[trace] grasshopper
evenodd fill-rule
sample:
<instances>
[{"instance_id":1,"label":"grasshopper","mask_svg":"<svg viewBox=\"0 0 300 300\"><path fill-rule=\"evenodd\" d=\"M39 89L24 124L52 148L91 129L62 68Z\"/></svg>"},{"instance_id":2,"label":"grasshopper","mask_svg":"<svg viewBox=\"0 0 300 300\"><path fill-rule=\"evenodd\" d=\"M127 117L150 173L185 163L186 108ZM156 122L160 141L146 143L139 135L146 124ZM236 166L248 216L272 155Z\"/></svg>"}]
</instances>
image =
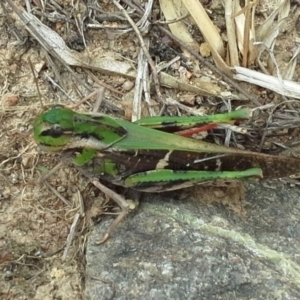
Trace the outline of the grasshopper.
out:
<instances>
[{"instance_id":1,"label":"grasshopper","mask_svg":"<svg viewBox=\"0 0 300 300\"><path fill-rule=\"evenodd\" d=\"M295 158L269 155L231 148L181 136L163 131L167 128L187 128L206 124L231 123L235 120L249 118L249 110L241 109L229 113L205 116L175 117L155 117L145 118L133 123L125 120L104 115L91 115L77 113L67 108L56 106L39 116L34 123L34 138L43 150L50 152L57 152L62 154L62 159L74 165L81 173L90 178L95 185L101 189L105 188L98 180L109 182L114 184L144 192L159 192L170 191L210 182L240 180L255 178L276 178L285 177L300 172L300 161ZM113 199L121 206L122 212L108 229L102 242L106 240L116 226L128 212L128 206L125 200L117 197Z\"/></svg>"}]
</instances>

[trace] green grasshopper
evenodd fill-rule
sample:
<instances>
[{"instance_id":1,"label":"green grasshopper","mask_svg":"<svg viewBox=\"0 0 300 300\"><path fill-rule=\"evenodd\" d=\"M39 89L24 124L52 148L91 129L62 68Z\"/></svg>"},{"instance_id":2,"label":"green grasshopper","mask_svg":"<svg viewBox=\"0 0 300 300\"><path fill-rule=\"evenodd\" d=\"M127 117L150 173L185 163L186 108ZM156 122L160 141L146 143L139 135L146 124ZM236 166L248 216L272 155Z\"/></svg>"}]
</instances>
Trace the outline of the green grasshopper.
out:
<instances>
[{"instance_id":1,"label":"green grasshopper","mask_svg":"<svg viewBox=\"0 0 300 300\"><path fill-rule=\"evenodd\" d=\"M228 113L207 116L175 117L156 117L142 119L134 123L105 115L90 115L77 113L69 109L59 106L51 109L37 118L34 124L34 138L44 151L61 153L63 160L73 164L82 173L90 178L95 178L91 181L103 191L103 185L99 185L98 179L128 188L132 188L144 192L159 192L170 191L215 181L227 181L256 178L276 178L285 177L300 172L300 162L297 158L280 157L231 148L185 137L162 131L166 128L186 128L213 123L231 123L237 119L245 119L249 117L249 110L243 109ZM109 228L103 241L107 239L114 228L128 212L126 200L114 199L122 208L122 212Z\"/></svg>"}]
</instances>

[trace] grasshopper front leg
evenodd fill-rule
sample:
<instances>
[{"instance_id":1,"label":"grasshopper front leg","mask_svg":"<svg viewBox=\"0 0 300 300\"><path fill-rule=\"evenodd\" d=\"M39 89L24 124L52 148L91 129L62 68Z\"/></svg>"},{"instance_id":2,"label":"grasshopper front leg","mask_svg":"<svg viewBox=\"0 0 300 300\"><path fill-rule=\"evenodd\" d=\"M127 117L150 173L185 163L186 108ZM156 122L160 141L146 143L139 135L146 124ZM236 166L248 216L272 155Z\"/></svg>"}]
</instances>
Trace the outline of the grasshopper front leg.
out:
<instances>
[{"instance_id":1,"label":"grasshopper front leg","mask_svg":"<svg viewBox=\"0 0 300 300\"><path fill-rule=\"evenodd\" d=\"M129 205L123 197L105 186L101 184L97 178L91 178L90 181L100 190L112 199L117 204L118 204L121 209L121 213L118 216L112 223L107 230L102 240L96 242L97 245L101 244L107 241L111 234L119 223L121 222L128 213L129 211Z\"/></svg>"}]
</instances>

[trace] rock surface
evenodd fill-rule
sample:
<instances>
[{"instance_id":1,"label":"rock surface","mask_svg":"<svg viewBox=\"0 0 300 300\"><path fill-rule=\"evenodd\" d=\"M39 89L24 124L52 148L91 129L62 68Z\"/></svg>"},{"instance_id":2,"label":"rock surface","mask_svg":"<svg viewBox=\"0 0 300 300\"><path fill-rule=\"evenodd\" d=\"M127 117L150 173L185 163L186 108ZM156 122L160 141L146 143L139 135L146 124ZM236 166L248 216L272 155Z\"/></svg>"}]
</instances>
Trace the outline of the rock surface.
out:
<instances>
[{"instance_id":1,"label":"rock surface","mask_svg":"<svg viewBox=\"0 0 300 300\"><path fill-rule=\"evenodd\" d=\"M87 263L86 270L87 274L85 295L86 299L122 299L269 299L300 299L300 204L300 189L288 187L278 182L274 183L261 182L249 185L246 198L249 203L246 208L247 216L240 216L221 205L211 205L194 201L174 199L167 195L148 194L142 201L136 212L131 214L122 222L109 240L101 246L95 246L95 241L101 239L112 219L107 219L96 226L89 238L86 257Z\"/></svg>"}]
</instances>

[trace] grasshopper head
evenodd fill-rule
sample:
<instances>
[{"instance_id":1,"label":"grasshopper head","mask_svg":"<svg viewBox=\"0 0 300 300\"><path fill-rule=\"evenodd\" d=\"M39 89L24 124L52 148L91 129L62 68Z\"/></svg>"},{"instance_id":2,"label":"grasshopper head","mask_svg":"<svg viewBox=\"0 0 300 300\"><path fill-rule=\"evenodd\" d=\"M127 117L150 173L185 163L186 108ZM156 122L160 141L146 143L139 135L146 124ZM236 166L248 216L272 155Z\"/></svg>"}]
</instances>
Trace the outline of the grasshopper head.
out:
<instances>
[{"instance_id":1,"label":"grasshopper head","mask_svg":"<svg viewBox=\"0 0 300 300\"><path fill-rule=\"evenodd\" d=\"M35 120L34 125L34 138L37 144L40 145L43 150L50 151L57 151L61 150L66 147L68 143L72 137L73 131L73 118L75 113L72 111L63 107L55 107L47 112L41 115Z\"/></svg>"}]
</instances>

